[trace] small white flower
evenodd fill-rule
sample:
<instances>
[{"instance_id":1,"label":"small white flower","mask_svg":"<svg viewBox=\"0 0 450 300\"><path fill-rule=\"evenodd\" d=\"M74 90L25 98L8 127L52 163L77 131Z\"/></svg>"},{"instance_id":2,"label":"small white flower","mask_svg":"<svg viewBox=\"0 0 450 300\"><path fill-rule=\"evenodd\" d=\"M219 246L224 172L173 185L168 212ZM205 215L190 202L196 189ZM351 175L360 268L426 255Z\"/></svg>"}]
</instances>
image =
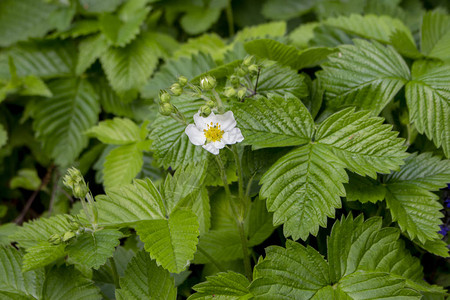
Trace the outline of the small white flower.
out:
<instances>
[{"instance_id":1,"label":"small white flower","mask_svg":"<svg viewBox=\"0 0 450 300\"><path fill-rule=\"evenodd\" d=\"M236 122L232 112L229 111L222 115L216 115L212 112L208 117L202 117L199 112L193 116L195 124L190 124L186 127L185 131L191 143L195 145L200 145L205 149L215 155L219 155L219 150L225 147L226 144L234 144L243 141L244 138L239 128L236 128Z\"/></svg>"}]
</instances>

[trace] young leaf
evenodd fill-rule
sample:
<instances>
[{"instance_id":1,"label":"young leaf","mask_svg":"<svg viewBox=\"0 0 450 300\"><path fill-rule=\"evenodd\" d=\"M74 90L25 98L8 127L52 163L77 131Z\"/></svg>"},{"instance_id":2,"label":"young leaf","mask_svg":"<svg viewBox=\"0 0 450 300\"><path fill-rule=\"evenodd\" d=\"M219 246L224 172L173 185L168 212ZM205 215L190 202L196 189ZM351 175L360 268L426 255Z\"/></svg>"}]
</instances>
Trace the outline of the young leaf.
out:
<instances>
[{"instance_id":1,"label":"young leaf","mask_svg":"<svg viewBox=\"0 0 450 300\"><path fill-rule=\"evenodd\" d=\"M326 92L325 96L332 106L339 107L353 105L365 109L370 109L375 116L385 107L409 79L410 75L409 69L402 57L390 46L386 47L376 42L370 42L362 40L354 40L355 45L344 45L339 47L341 52L328 56L329 62L323 63L323 71L317 73Z\"/></svg>"},{"instance_id":2,"label":"young leaf","mask_svg":"<svg viewBox=\"0 0 450 300\"><path fill-rule=\"evenodd\" d=\"M448 62L450 61L450 56L447 50L450 46L450 16L449 16L438 11L428 11L423 17L421 31L421 49L423 53L429 57L439 59Z\"/></svg>"},{"instance_id":3,"label":"young leaf","mask_svg":"<svg viewBox=\"0 0 450 300\"><path fill-rule=\"evenodd\" d=\"M100 108L97 95L90 84L84 79L72 78L53 81L49 84L53 97L39 100L36 106L34 113L35 120L33 126L36 132L36 136L44 142L44 148L55 161L58 165L67 166L75 160L86 145L89 139L82 133L97 123Z\"/></svg>"},{"instance_id":4,"label":"young leaf","mask_svg":"<svg viewBox=\"0 0 450 300\"><path fill-rule=\"evenodd\" d=\"M177 291L174 285L174 280L170 273L162 268L157 266L155 262L151 260L147 252L140 250L128 265L125 271L125 276L120 278L120 289L116 289L116 297L118 300L133 299L159 299L163 300L168 299L176 300Z\"/></svg>"},{"instance_id":5,"label":"young leaf","mask_svg":"<svg viewBox=\"0 0 450 300\"><path fill-rule=\"evenodd\" d=\"M248 145L252 145L254 149L270 147L284 147L304 144L310 141L314 131L314 122L310 114L301 101L296 98L287 96L283 97L269 94L268 98L260 97L254 99L250 99L243 103L236 103L232 109L236 117L237 123L245 138L244 143Z\"/></svg>"},{"instance_id":6,"label":"young leaf","mask_svg":"<svg viewBox=\"0 0 450 300\"><path fill-rule=\"evenodd\" d=\"M345 164L336 157L328 146L320 144L309 144L292 151L280 159L264 174L260 182L262 186L260 196L267 199L267 207L270 212L274 212L274 225L284 224L284 233L286 237L292 235L293 239L306 239L310 233L316 235L320 226L326 227L327 217L334 217L335 208L341 207L340 196L345 196L344 183L348 181L348 177L345 171Z\"/></svg>"},{"instance_id":7,"label":"young leaf","mask_svg":"<svg viewBox=\"0 0 450 300\"><path fill-rule=\"evenodd\" d=\"M392 170L396 170L404 163L403 159L409 155L405 152L406 148L403 144L403 139L397 138L398 133L391 131L392 125L383 125L383 119L376 117L370 117L370 111L363 111L355 112L353 108L348 108L334 114L321 123L316 134L316 141L321 144L325 144L332 148L335 155L345 163L347 168L351 171L363 175L368 175L373 178L376 178L376 172L383 173L388 173Z\"/></svg>"},{"instance_id":8,"label":"young leaf","mask_svg":"<svg viewBox=\"0 0 450 300\"><path fill-rule=\"evenodd\" d=\"M113 229L105 229L93 232L86 232L77 237L77 239L66 248L70 262L82 265L88 268L98 269L101 265L105 264L106 260L113 255L114 249L120 244L119 239L123 236L120 231Z\"/></svg>"},{"instance_id":9,"label":"young leaf","mask_svg":"<svg viewBox=\"0 0 450 300\"><path fill-rule=\"evenodd\" d=\"M193 258L196 251L196 246L198 242L199 226L196 215L190 210L183 209L179 209L174 211L166 218L160 220L142 221L136 223L135 226L137 233L144 244L145 249L149 252L152 258L156 260L157 264L163 267L173 273L179 273L186 269L190 262Z\"/></svg>"},{"instance_id":10,"label":"young leaf","mask_svg":"<svg viewBox=\"0 0 450 300\"><path fill-rule=\"evenodd\" d=\"M206 279L207 281L197 284L192 288L197 292L188 298L189 300L202 299L211 299L211 297L220 299L222 298L232 300L240 300L249 299L251 295L248 287L250 283L247 278L243 275L232 271L225 272L219 273L213 276L208 276Z\"/></svg>"},{"instance_id":11,"label":"young leaf","mask_svg":"<svg viewBox=\"0 0 450 300\"><path fill-rule=\"evenodd\" d=\"M300 51L295 47L286 45L274 40L268 39L260 39L251 41L244 44L245 50L250 54L255 55L261 58L265 58L276 61L283 65L288 66L295 70L316 66L327 58L328 55L336 51L336 49L323 47L311 48Z\"/></svg>"},{"instance_id":12,"label":"young leaf","mask_svg":"<svg viewBox=\"0 0 450 300\"><path fill-rule=\"evenodd\" d=\"M95 137L103 143L108 144L122 145L137 142L141 140L140 133L140 128L134 122L129 119L125 118L116 118L115 119L102 121L96 126L91 128L85 132L88 136Z\"/></svg>"},{"instance_id":13,"label":"young leaf","mask_svg":"<svg viewBox=\"0 0 450 300\"><path fill-rule=\"evenodd\" d=\"M418 61L414 63L412 70L412 80L407 84L405 93L411 121L413 122L419 133L425 133L428 138L432 140L437 147L441 147L447 157L450 157L450 118L447 117L450 115L450 93L448 90L447 83L450 79L450 66L448 65L427 67L426 62Z\"/></svg>"}]
</instances>

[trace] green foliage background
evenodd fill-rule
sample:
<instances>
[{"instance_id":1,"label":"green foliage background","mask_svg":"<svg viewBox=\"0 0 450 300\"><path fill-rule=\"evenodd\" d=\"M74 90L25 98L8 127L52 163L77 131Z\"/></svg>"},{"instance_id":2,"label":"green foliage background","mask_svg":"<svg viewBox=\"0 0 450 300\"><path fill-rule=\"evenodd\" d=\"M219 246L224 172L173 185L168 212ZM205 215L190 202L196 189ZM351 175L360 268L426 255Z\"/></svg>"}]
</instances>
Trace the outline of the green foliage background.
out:
<instances>
[{"instance_id":1,"label":"green foliage background","mask_svg":"<svg viewBox=\"0 0 450 300\"><path fill-rule=\"evenodd\" d=\"M450 281L448 238L442 228L450 228L450 174L450 5L448 1L386 0L244 0L0 0L0 299L392 299L446 299ZM186 126L159 113L159 90L168 89L182 75L196 85L205 74L217 78L217 91L233 114L245 138L233 154L225 149L219 154L224 166L225 181L213 156L202 148L194 146L183 132ZM61 180L70 166L79 168L95 198L99 227L92 230L89 216ZM250 54L260 70L256 78L246 78L252 87L243 99L224 96L224 91ZM190 124L205 100L185 94L170 100ZM240 218L229 206L228 183L235 197L245 188L244 204ZM62 237L63 243L53 243L51 237ZM245 268L247 260L251 266L250 274Z\"/></svg>"}]
</instances>

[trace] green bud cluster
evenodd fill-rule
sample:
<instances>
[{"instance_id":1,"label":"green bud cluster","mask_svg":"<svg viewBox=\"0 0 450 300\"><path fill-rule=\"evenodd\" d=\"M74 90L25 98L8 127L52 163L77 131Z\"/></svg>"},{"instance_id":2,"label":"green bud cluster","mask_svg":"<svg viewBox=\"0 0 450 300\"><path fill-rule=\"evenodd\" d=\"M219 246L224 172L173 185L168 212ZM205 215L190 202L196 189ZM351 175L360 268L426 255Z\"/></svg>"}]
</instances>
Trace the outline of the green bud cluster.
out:
<instances>
[{"instance_id":1,"label":"green bud cluster","mask_svg":"<svg viewBox=\"0 0 450 300\"><path fill-rule=\"evenodd\" d=\"M89 189L80 171L73 167L67 170L67 174L64 176L63 180L63 184L67 187L71 189L74 196L75 197L80 199L84 199L89 192Z\"/></svg>"},{"instance_id":2,"label":"green bud cluster","mask_svg":"<svg viewBox=\"0 0 450 300\"><path fill-rule=\"evenodd\" d=\"M229 78L229 82L231 85L224 88L223 95L229 98L236 97L241 100L245 98L248 92L253 95L256 94L255 87L256 89L256 84L254 84L254 77L258 75L260 68L255 62L254 56L247 56L243 61L240 66L236 68L234 73Z\"/></svg>"}]
</instances>

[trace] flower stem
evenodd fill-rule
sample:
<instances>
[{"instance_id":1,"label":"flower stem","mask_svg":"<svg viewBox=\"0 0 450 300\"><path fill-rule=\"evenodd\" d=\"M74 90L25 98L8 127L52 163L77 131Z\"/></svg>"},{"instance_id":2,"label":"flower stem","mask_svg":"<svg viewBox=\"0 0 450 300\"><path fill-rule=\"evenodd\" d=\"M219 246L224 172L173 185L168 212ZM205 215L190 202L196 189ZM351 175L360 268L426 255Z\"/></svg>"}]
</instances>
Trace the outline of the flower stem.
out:
<instances>
[{"instance_id":1,"label":"flower stem","mask_svg":"<svg viewBox=\"0 0 450 300\"><path fill-rule=\"evenodd\" d=\"M218 109L219 113L223 113L225 109L222 101L219 94L217 92L213 87L212 91L214 95L218 105Z\"/></svg>"},{"instance_id":2,"label":"flower stem","mask_svg":"<svg viewBox=\"0 0 450 300\"><path fill-rule=\"evenodd\" d=\"M226 15L228 24L229 32L230 37L234 35L234 21L232 8L231 4L231 0L229 0L226 9Z\"/></svg>"},{"instance_id":3,"label":"flower stem","mask_svg":"<svg viewBox=\"0 0 450 300\"><path fill-rule=\"evenodd\" d=\"M237 168L238 181L239 191L239 197L241 202L244 206L245 209L247 207L247 203L244 188L243 172L240 158L237 147L236 145L232 145L232 150Z\"/></svg>"},{"instance_id":4,"label":"flower stem","mask_svg":"<svg viewBox=\"0 0 450 300\"><path fill-rule=\"evenodd\" d=\"M248 251L248 244L247 237L245 232L243 215L245 214L240 213L236 210L235 203L232 202L233 197L231 193L229 188L225 169L222 161L219 155L217 155L216 160L220 170L221 176L224 186L225 191L227 195L229 205L234 215L235 221L237 225L240 237L243 256L244 267L247 279L252 282L252 272L249 254ZM245 209L245 205L241 208ZM239 199L242 201L242 198Z\"/></svg>"},{"instance_id":5,"label":"flower stem","mask_svg":"<svg viewBox=\"0 0 450 300\"><path fill-rule=\"evenodd\" d=\"M109 259L111 266L113 278L116 289L119 289L120 287L119 277L116 265L113 257L110 257Z\"/></svg>"}]
</instances>

